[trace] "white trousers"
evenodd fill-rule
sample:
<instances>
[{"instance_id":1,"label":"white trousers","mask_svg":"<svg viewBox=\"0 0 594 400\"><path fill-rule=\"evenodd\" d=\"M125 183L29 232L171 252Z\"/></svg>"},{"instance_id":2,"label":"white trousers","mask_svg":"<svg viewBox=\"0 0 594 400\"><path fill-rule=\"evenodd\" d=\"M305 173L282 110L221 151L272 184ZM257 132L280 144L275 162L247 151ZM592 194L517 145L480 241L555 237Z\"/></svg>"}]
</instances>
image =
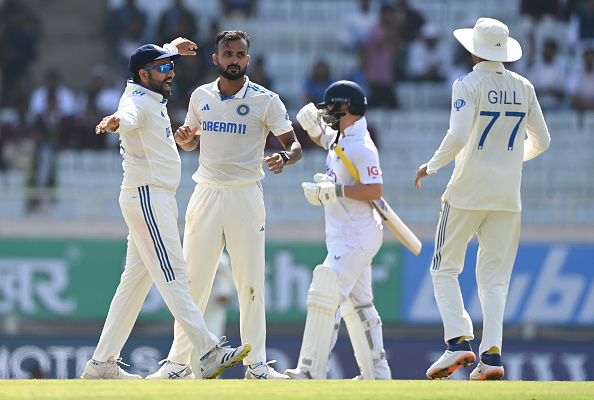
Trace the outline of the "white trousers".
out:
<instances>
[{"instance_id":1,"label":"white trousers","mask_svg":"<svg viewBox=\"0 0 594 400\"><path fill-rule=\"evenodd\" d=\"M434 293L444 326L444 341L461 336L466 336L470 339L474 338L472 322L465 308L457 276L463 271L464 261L468 243L476 233L479 244L477 256L476 276L483 317L483 333L479 351L479 355L495 346L502 350L503 322L504 310L511 276L519 242L521 219L521 212L456 209L444 201L436 234L434 255L430 269L434 287Z\"/></svg>"},{"instance_id":2,"label":"white trousers","mask_svg":"<svg viewBox=\"0 0 594 400\"><path fill-rule=\"evenodd\" d=\"M190 290L193 298L199 308L204 309L207 304L220 258L225 245L231 260L233 280L239 296L240 318L240 333L242 344L249 343L253 348L244 360L244 364L255 364L266 360L265 342L266 336L265 305L265 212L263 194L260 182L237 186L226 186L206 184L197 184L189 202L187 210L183 249L190 276ZM186 364L190 362L192 344L176 319L174 330L174 339L168 358L171 362Z\"/></svg>"},{"instance_id":3,"label":"white trousers","mask_svg":"<svg viewBox=\"0 0 594 400\"><path fill-rule=\"evenodd\" d=\"M156 187L146 186L133 190L121 190L119 201L123 215L129 229L126 265L108 313L93 359L103 362L118 358L121 350L129 336L152 284L154 282L170 311L186 332L200 355L205 354L219 343L217 337L210 333L205 325L202 313L190 297L187 268L184 262L177 223L177 205L174 192Z\"/></svg>"},{"instance_id":4,"label":"white trousers","mask_svg":"<svg viewBox=\"0 0 594 400\"><path fill-rule=\"evenodd\" d=\"M379 315L373 303L372 284L372 274L371 265L373 258L377 253L381 246L381 241L376 248L368 249L364 249L359 246L355 247L347 246L333 246L329 248L329 252L323 264L333 270L338 275L341 295L339 304L342 305L349 296L352 298L354 306L371 305L371 307L362 308L361 311L364 315L365 320L372 320L377 319ZM384 350L382 327L381 326L368 332L374 350ZM331 349L333 349L337 340L338 329L334 329L331 341ZM336 312L335 326L339 326L341 317L340 308ZM388 368L386 360L377 361L383 365L376 365L376 369L381 368Z\"/></svg>"}]
</instances>

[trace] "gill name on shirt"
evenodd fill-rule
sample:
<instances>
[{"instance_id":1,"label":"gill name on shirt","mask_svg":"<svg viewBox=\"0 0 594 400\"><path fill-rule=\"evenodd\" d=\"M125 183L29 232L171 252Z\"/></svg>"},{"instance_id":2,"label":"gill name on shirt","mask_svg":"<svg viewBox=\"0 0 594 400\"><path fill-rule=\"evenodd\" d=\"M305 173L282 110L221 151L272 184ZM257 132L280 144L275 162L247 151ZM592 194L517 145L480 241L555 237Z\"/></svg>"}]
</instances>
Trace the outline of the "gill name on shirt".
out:
<instances>
[{"instance_id":1,"label":"gill name on shirt","mask_svg":"<svg viewBox=\"0 0 594 400\"><path fill-rule=\"evenodd\" d=\"M202 132L221 132L228 133L245 134L247 126L246 124L240 124L227 122L217 121L202 121Z\"/></svg>"}]
</instances>

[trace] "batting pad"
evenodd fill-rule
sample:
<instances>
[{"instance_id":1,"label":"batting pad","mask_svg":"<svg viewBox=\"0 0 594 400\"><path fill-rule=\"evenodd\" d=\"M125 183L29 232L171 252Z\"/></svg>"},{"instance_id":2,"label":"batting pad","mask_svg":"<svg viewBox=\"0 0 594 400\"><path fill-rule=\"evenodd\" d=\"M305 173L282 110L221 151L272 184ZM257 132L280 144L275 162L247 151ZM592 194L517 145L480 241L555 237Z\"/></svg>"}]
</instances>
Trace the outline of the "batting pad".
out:
<instances>
[{"instance_id":1,"label":"batting pad","mask_svg":"<svg viewBox=\"0 0 594 400\"><path fill-rule=\"evenodd\" d=\"M345 322L353 348L356 360L364 379L371 380L375 380L375 361L386 357L384 350L374 350L373 341L369 331L373 329L381 327L381 321L379 317L368 320L366 320L362 309L373 307L373 304L367 304L355 307L350 296L340 307L341 311L341 315Z\"/></svg>"},{"instance_id":2,"label":"batting pad","mask_svg":"<svg viewBox=\"0 0 594 400\"><path fill-rule=\"evenodd\" d=\"M298 365L298 369L309 371L313 379L326 379L327 365L329 360L336 313L339 305L340 293L339 280L337 275L331 268L318 264L313 273L313 278L308 292L307 303L308 309L303 339Z\"/></svg>"}]
</instances>

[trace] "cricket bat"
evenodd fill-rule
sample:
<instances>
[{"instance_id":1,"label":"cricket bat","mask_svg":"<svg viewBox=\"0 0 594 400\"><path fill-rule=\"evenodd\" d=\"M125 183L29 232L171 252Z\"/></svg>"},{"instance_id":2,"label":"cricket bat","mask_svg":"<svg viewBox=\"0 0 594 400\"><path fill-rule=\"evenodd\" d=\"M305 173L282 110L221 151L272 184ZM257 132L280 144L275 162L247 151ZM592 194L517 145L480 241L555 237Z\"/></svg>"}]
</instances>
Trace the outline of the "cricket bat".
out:
<instances>
[{"instance_id":1,"label":"cricket bat","mask_svg":"<svg viewBox=\"0 0 594 400\"><path fill-rule=\"evenodd\" d=\"M379 200L372 200L370 203L378 213L388 228L401 243L414 254L417 256L420 254L422 247L422 243L410 229L398 216L384 199L382 198ZM358 172L339 146L335 144L334 149L335 151L358 183L360 183L360 180Z\"/></svg>"}]
</instances>

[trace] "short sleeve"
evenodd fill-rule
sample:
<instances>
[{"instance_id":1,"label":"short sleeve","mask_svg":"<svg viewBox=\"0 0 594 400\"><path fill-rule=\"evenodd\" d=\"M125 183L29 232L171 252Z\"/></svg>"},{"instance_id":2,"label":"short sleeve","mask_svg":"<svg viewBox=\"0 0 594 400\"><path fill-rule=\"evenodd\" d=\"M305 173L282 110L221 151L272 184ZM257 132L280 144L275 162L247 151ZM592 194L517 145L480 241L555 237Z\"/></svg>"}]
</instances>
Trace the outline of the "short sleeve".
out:
<instances>
[{"instance_id":1,"label":"short sleeve","mask_svg":"<svg viewBox=\"0 0 594 400\"><path fill-rule=\"evenodd\" d=\"M265 124L274 135L278 136L294 130L285 106L277 95L274 95L268 105L265 116Z\"/></svg>"},{"instance_id":2,"label":"short sleeve","mask_svg":"<svg viewBox=\"0 0 594 400\"><path fill-rule=\"evenodd\" d=\"M360 182L364 184L382 183L382 173L379 162L379 157L376 149L366 142L365 145L357 146L353 147L350 153L352 162L359 174Z\"/></svg>"},{"instance_id":3,"label":"short sleeve","mask_svg":"<svg viewBox=\"0 0 594 400\"><path fill-rule=\"evenodd\" d=\"M198 127L196 135L202 134L201 133L202 124L198 114L196 91L191 96L187 114L184 123L184 125L188 126L192 129Z\"/></svg>"}]
</instances>

